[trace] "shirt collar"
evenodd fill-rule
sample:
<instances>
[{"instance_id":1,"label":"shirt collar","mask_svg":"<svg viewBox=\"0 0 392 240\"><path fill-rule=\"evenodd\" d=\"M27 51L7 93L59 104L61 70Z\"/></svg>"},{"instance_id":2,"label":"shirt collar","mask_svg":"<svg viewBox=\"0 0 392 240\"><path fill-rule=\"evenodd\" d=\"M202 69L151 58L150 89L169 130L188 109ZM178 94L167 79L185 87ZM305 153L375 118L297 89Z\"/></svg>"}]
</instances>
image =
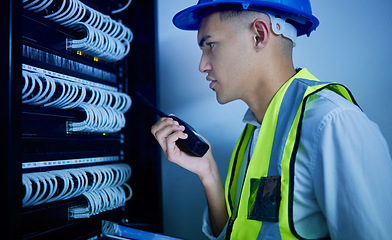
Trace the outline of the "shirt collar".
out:
<instances>
[{"instance_id":1,"label":"shirt collar","mask_svg":"<svg viewBox=\"0 0 392 240\"><path fill-rule=\"evenodd\" d=\"M243 120L243 123L247 124L251 124L258 128L262 125L258 123L256 118L253 112L248 108L248 109L244 116L242 122Z\"/></svg>"}]
</instances>

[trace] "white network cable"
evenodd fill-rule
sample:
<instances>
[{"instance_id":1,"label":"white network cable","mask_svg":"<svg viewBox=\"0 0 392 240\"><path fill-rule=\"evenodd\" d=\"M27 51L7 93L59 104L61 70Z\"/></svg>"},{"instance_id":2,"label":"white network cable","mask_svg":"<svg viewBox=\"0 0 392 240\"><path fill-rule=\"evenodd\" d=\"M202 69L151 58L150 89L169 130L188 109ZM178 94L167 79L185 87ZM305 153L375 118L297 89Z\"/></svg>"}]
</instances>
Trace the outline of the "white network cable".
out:
<instances>
[{"instance_id":1,"label":"white network cable","mask_svg":"<svg viewBox=\"0 0 392 240\"><path fill-rule=\"evenodd\" d=\"M130 49L130 45L128 41L124 40L121 41L85 23L79 23L74 25L76 25L86 32L86 37L79 40L67 39L66 48L69 49L78 50L89 55L97 57L102 60L109 62L114 62L118 61L122 59L129 53Z\"/></svg>"},{"instance_id":2,"label":"white network cable","mask_svg":"<svg viewBox=\"0 0 392 240\"><path fill-rule=\"evenodd\" d=\"M123 113L115 109L108 107L98 107L91 105L87 104L83 104L79 106L85 111L87 117L85 121L79 122L75 122L69 123L68 131L75 132L104 132L108 133L117 132L121 130L125 125L126 121Z\"/></svg>"},{"instance_id":3,"label":"white network cable","mask_svg":"<svg viewBox=\"0 0 392 240\"><path fill-rule=\"evenodd\" d=\"M25 194L22 201L24 207L36 205L49 202L68 199L82 195L96 195L105 194L106 199L105 205L109 201L124 204L132 195L132 189L124 182L128 181L131 175L131 167L123 162L118 164L113 164L80 168L76 168L50 171L46 172L38 172L23 174L22 177L22 182L25 189ZM120 191L123 187L127 188L129 193L127 198L124 190ZM121 202L119 199L117 192L121 192ZM119 189L114 193L109 189L114 189L112 188ZM96 209L95 204L93 209ZM91 177L93 180L89 180Z\"/></svg>"},{"instance_id":4,"label":"white network cable","mask_svg":"<svg viewBox=\"0 0 392 240\"><path fill-rule=\"evenodd\" d=\"M133 39L133 35L132 31L121 23L114 20L107 15L101 13L83 3L79 0L23 0L24 8L37 13L42 11L50 7L54 9L51 13L43 16L66 27L73 28L80 31L85 31L87 34L86 38L79 40L67 40L67 49L71 49L83 51L88 54L108 62L113 62L118 61L125 57L128 53L130 48L130 43ZM129 5L131 1L129 1L124 9ZM122 9L118 9L117 12L122 11ZM107 52L102 52L103 48Z\"/></svg>"},{"instance_id":5,"label":"white network cable","mask_svg":"<svg viewBox=\"0 0 392 240\"><path fill-rule=\"evenodd\" d=\"M128 2L122 7L116 10L114 10L110 13L115 14L116 14L123 11L127 8L128 8L132 1L133 0L128 0Z\"/></svg>"},{"instance_id":6,"label":"white network cable","mask_svg":"<svg viewBox=\"0 0 392 240\"><path fill-rule=\"evenodd\" d=\"M69 216L73 218L87 218L93 215L96 215L102 212L112 210L124 206L126 201L127 201L131 198L133 193L131 188L128 184L124 183L121 187L109 187L101 189L96 191L90 192L86 192L83 194L87 201L87 206L77 206L69 208ZM124 188L125 187L128 192L128 197Z\"/></svg>"},{"instance_id":7,"label":"white network cable","mask_svg":"<svg viewBox=\"0 0 392 240\"><path fill-rule=\"evenodd\" d=\"M26 104L64 109L80 109L86 113L86 119L81 122L70 122L68 131L73 132L94 132L111 133L120 131L125 125L126 121L124 115L129 109L132 103L130 96L124 93L109 90L80 83L49 76L41 73L34 73L22 69L22 75L24 79L24 85L22 89L22 103ZM58 96L54 96L57 91Z\"/></svg>"}]
</instances>

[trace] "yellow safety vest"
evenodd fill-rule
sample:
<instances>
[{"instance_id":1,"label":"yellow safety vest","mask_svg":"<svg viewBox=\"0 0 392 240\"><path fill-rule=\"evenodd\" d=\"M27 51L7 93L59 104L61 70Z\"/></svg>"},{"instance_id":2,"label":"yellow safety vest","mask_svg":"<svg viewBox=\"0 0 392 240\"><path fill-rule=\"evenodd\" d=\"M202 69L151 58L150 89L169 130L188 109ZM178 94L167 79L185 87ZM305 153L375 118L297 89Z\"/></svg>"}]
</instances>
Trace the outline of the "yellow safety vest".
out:
<instances>
[{"instance_id":1,"label":"yellow safety vest","mask_svg":"<svg viewBox=\"0 0 392 240\"><path fill-rule=\"evenodd\" d=\"M318 80L305 69L302 69L281 87L272 100L265 114L253 154L248 164L238 206L234 206L240 168L246 152L254 129L253 125L247 124L233 152L230 163L225 185L225 194L229 220L226 233L226 239L244 240L259 239L268 234L273 239L304 239L295 231L293 218L294 165L299 144L303 116L307 99L323 89L328 89L334 91L355 104L356 103L349 90L340 84L332 83L323 83Z\"/></svg>"}]
</instances>

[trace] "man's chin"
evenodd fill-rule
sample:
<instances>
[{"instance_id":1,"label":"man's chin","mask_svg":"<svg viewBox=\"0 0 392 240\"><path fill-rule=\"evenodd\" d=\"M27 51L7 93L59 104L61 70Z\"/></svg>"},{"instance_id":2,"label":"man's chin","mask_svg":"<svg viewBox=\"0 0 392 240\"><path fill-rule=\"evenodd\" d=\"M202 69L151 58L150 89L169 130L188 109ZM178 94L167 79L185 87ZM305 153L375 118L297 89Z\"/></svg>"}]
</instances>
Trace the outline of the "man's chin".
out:
<instances>
[{"instance_id":1,"label":"man's chin","mask_svg":"<svg viewBox=\"0 0 392 240\"><path fill-rule=\"evenodd\" d=\"M233 101L232 99L228 99L224 98L217 93L216 92L216 96L217 102L222 105L223 105L232 101Z\"/></svg>"}]
</instances>

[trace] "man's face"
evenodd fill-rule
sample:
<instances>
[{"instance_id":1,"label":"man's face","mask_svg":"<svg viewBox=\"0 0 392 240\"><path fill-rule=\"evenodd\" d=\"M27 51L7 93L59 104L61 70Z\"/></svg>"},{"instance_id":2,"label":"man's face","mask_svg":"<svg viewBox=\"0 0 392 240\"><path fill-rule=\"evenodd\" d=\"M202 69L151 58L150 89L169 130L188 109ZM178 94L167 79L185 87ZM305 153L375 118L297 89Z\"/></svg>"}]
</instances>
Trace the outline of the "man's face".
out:
<instances>
[{"instance_id":1,"label":"man's face","mask_svg":"<svg viewBox=\"0 0 392 240\"><path fill-rule=\"evenodd\" d=\"M253 62L251 58L252 54L252 36L246 26L241 29L237 23L233 23L229 20L221 21L219 13L214 13L202 19L198 34L198 42L202 50L202 55L199 67L200 72L207 73L207 80L210 81L210 88L216 92L218 102L222 104L238 99L242 99L247 92L247 81L251 76L252 72Z\"/></svg>"}]
</instances>

